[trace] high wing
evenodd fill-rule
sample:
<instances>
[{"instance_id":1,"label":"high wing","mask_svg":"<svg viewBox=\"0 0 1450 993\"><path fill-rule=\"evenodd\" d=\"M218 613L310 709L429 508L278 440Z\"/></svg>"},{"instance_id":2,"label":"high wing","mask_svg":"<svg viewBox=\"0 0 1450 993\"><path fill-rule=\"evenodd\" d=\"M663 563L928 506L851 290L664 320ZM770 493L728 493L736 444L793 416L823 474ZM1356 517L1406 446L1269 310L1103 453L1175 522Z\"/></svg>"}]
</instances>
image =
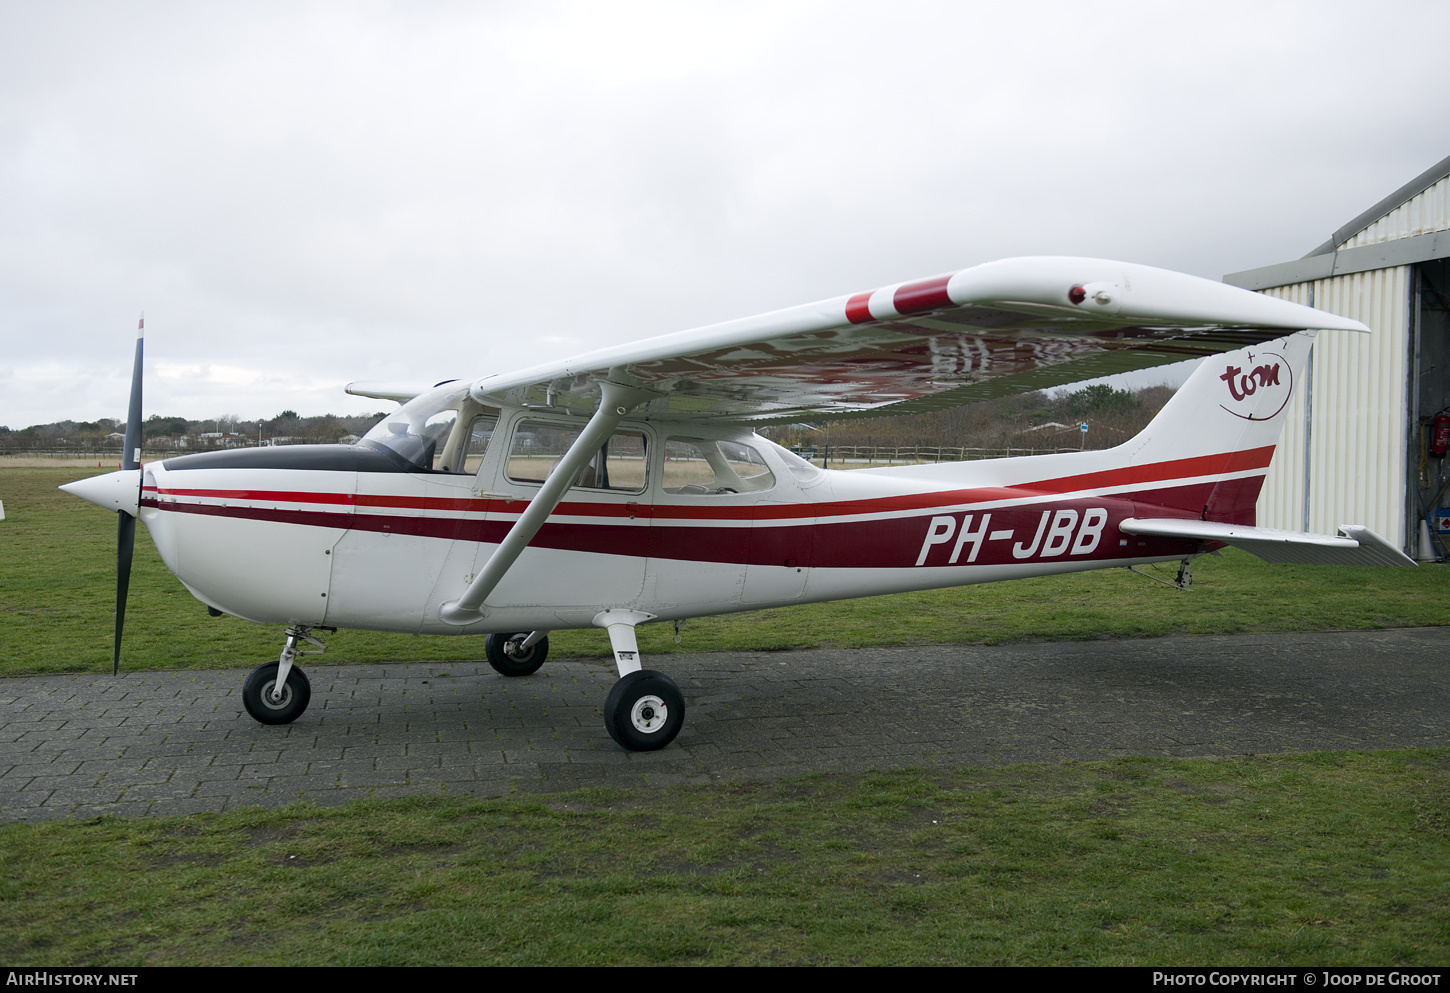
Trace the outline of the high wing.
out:
<instances>
[{"instance_id":1,"label":"high wing","mask_svg":"<svg viewBox=\"0 0 1450 993\"><path fill-rule=\"evenodd\" d=\"M911 413L945 408L1184 360L1248 346L1304 329L1370 330L1359 322L1201 278L1145 266L1096 259L1033 257L998 261L951 273L606 349L508 374L486 376L472 383L471 393L480 403L536 406L587 414L597 406L600 383L607 381L653 394L641 413L652 418L699 418L752 423Z\"/></svg>"}]
</instances>

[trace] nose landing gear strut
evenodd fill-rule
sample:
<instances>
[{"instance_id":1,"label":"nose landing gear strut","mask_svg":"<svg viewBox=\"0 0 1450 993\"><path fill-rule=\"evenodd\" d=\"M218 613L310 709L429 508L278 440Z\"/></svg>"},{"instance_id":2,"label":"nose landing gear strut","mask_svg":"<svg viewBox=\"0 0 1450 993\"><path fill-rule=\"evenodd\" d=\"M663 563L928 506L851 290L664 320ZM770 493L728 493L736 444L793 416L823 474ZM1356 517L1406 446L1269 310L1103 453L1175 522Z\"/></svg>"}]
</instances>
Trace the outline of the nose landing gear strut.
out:
<instances>
[{"instance_id":1,"label":"nose landing gear strut","mask_svg":"<svg viewBox=\"0 0 1450 993\"><path fill-rule=\"evenodd\" d=\"M286 641L278 661L264 663L249 674L243 684L242 702L249 715L262 724L277 725L290 723L300 717L310 703L310 683L302 670L293 664L298 655L321 655L327 646L312 634L310 625L291 625L286 630ZM302 641L315 645L316 649L302 650L297 647Z\"/></svg>"}]
</instances>

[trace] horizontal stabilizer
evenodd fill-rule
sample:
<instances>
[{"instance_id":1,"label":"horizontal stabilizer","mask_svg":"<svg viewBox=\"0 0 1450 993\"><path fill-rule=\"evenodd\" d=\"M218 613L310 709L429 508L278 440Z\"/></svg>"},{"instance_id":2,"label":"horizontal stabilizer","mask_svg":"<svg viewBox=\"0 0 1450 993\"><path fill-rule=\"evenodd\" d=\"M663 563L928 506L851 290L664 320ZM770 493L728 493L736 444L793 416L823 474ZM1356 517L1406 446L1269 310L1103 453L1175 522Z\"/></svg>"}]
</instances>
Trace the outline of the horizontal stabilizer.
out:
<instances>
[{"instance_id":1,"label":"horizontal stabilizer","mask_svg":"<svg viewBox=\"0 0 1450 993\"><path fill-rule=\"evenodd\" d=\"M1129 518L1119 524L1120 530L1127 534L1221 542L1240 548L1270 563L1416 567L1414 561L1373 531L1361 525L1340 525L1340 537L1200 520Z\"/></svg>"}]
</instances>

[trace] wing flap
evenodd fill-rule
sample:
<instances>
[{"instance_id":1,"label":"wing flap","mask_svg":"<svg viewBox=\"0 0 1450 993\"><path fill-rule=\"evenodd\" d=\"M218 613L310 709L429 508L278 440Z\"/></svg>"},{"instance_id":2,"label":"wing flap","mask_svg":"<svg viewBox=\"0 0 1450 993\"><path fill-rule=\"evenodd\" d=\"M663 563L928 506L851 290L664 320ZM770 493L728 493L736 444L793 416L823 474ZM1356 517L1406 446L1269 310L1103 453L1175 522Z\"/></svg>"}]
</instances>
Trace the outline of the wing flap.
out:
<instances>
[{"instance_id":1,"label":"wing flap","mask_svg":"<svg viewBox=\"0 0 1450 993\"><path fill-rule=\"evenodd\" d=\"M1415 562L1379 535L1363 525L1341 525L1337 536L1265 528L1208 521L1171 519L1130 519L1119 523L1120 530L1127 534L1221 542L1240 548L1268 562L1278 564L1300 564L1417 567Z\"/></svg>"}]
</instances>

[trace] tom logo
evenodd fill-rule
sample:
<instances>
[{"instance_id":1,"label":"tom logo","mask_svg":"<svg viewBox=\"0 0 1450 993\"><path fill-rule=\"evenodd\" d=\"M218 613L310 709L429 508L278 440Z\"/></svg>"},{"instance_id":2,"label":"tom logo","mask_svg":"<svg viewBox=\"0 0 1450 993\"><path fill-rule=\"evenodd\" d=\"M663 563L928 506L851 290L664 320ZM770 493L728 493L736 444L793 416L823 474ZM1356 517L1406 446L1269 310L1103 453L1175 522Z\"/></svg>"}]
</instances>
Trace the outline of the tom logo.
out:
<instances>
[{"instance_id":1,"label":"tom logo","mask_svg":"<svg viewBox=\"0 0 1450 993\"><path fill-rule=\"evenodd\" d=\"M1286 406L1292 394L1292 366L1284 357L1275 353L1252 353L1248 355L1249 366L1245 368L1229 363L1219 378L1226 383L1231 400L1219 406L1234 416L1253 421L1267 421L1278 415Z\"/></svg>"}]
</instances>

